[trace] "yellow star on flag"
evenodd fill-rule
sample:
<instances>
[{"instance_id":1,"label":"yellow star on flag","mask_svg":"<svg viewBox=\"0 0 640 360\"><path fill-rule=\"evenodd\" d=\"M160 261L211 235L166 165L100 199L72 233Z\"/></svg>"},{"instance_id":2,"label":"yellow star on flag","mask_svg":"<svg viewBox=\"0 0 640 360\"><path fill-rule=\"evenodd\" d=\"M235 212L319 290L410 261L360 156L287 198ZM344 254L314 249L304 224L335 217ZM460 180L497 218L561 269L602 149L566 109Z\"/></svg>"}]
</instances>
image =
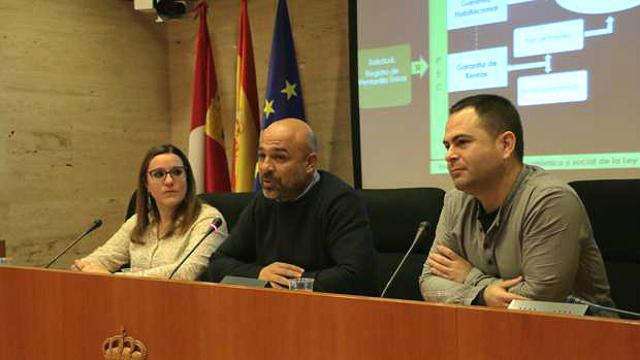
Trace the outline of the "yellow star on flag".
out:
<instances>
[{"instance_id":1,"label":"yellow star on flag","mask_svg":"<svg viewBox=\"0 0 640 360\"><path fill-rule=\"evenodd\" d=\"M273 107L274 100L272 100L270 101L265 99L265 105L263 111L265 115L266 119L267 118L271 115L269 114L275 113L275 111Z\"/></svg>"},{"instance_id":2,"label":"yellow star on flag","mask_svg":"<svg viewBox=\"0 0 640 360\"><path fill-rule=\"evenodd\" d=\"M297 85L296 83L292 84L285 80L285 86L281 91L281 93L283 93L287 95L287 100L288 100L293 96L297 96L296 90L295 89Z\"/></svg>"}]
</instances>

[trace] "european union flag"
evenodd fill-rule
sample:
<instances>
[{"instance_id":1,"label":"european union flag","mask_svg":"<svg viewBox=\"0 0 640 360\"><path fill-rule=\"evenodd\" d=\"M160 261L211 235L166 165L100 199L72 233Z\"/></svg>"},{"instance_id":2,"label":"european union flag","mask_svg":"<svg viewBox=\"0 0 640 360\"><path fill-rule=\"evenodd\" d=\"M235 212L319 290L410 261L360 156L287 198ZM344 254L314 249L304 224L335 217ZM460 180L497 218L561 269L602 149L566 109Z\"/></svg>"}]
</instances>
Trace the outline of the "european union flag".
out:
<instances>
[{"instance_id":1,"label":"european union flag","mask_svg":"<svg viewBox=\"0 0 640 360\"><path fill-rule=\"evenodd\" d=\"M278 5L273 36L266 92L261 125L262 130L272 123L283 118L294 117L305 121L302 92L288 12L286 0L279 0Z\"/></svg>"},{"instance_id":2,"label":"european union flag","mask_svg":"<svg viewBox=\"0 0 640 360\"><path fill-rule=\"evenodd\" d=\"M261 130L278 120L291 117L305 120L302 92L291 29L286 0L279 0L276 16L270 59L267 84L261 124ZM256 174L254 184L254 189L259 190L261 187L256 164Z\"/></svg>"}]
</instances>

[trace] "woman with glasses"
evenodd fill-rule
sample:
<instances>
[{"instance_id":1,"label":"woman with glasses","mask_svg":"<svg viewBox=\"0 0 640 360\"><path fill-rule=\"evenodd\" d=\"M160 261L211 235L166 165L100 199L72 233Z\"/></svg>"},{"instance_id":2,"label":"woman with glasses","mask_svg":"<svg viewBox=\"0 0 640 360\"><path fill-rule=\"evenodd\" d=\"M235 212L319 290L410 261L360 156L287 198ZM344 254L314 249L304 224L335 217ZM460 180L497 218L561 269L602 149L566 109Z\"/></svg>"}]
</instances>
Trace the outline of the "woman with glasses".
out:
<instances>
[{"instance_id":1,"label":"woman with glasses","mask_svg":"<svg viewBox=\"0 0 640 360\"><path fill-rule=\"evenodd\" d=\"M74 261L71 269L84 272L107 273L164 278L168 278L183 258L187 255L206 232L212 222L217 218L221 219L222 223L215 232L208 236L180 267L172 278L194 280L207 269L209 257L227 236L227 228L221 213L212 206L202 203L195 197L195 181L188 159L182 151L173 145L162 145L151 148L146 155L141 165L138 178L136 205L136 211L108 241L88 256ZM124 264L130 264L129 271L118 272Z\"/></svg>"}]
</instances>

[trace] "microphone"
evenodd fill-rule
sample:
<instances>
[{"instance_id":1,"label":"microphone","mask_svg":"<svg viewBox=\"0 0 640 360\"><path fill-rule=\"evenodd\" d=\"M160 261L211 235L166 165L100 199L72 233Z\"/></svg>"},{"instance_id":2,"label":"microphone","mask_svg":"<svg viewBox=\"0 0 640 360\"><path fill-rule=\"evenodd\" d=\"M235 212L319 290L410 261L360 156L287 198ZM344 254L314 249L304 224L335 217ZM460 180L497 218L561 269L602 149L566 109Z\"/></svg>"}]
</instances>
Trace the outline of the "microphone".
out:
<instances>
[{"instance_id":1,"label":"microphone","mask_svg":"<svg viewBox=\"0 0 640 360\"><path fill-rule=\"evenodd\" d=\"M417 243L417 241L421 238L423 234L430 225L430 224L427 220L420 222L417 232L413 241L409 248L392 274L390 278L386 284L380 296L383 299L388 289L411 252Z\"/></svg>"},{"instance_id":2,"label":"microphone","mask_svg":"<svg viewBox=\"0 0 640 360\"><path fill-rule=\"evenodd\" d=\"M172 279L175 274L178 270L183 264L201 244L206 238L214 232L218 231L222 224L222 220L220 217L216 217L209 225L209 227L206 232L201 238L193 247L189 252L180 262L174 269L171 273L168 279Z\"/></svg>"},{"instance_id":3,"label":"microphone","mask_svg":"<svg viewBox=\"0 0 640 360\"><path fill-rule=\"evenodd\" d=\"M594 309L608 311L628 316L636 318L640 318L640 313L633 312L619 309L602 305L597 304L572 295L568 295L566 299L567 303L575 303L579 304L588 305L589 307Z\"/></svg>"},{"instance_id":4,"label":"microphone","mask_svg":"<svg viewBox=\"0 0 640 360\"><path fill-rule=\"evenodd\" d=\"M104 224L101 219L96 219L88 229L81 234L70 244L61 252L56 256L46 265L43 267L46 269L56 262L60 257L66 253L82 239L89 234Z\"/></svg>"}]
</instances>

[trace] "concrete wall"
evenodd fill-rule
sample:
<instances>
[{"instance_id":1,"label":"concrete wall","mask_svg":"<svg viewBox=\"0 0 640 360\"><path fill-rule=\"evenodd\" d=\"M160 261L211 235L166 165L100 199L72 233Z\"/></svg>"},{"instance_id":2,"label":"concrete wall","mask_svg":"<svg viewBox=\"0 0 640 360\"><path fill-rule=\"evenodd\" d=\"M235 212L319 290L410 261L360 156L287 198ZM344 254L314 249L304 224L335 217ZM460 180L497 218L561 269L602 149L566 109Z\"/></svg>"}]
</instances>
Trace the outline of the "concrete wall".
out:
<instances>
[{"instance_id":1,"label":"concrete wall","mask_svg":"<svg viewBox=\"0 0 640 360\"><path fill-rule=\"evenodd\" d=\"M41 0L28 2L0 0L0 122L2 127L0 167L3 173L0 203L0 238L7 242L9 254L18 265L40 265L61 249L96 218L102 218L106 224L62 261L61 267L77 254L85 253L103 241L121 225L128 196L134 188L138 164L150 144L168 141L170 132L167 45L164 28L151 26L149 19L133 11L131 2L108 0Z\"/></svg>"}]
</instances>

